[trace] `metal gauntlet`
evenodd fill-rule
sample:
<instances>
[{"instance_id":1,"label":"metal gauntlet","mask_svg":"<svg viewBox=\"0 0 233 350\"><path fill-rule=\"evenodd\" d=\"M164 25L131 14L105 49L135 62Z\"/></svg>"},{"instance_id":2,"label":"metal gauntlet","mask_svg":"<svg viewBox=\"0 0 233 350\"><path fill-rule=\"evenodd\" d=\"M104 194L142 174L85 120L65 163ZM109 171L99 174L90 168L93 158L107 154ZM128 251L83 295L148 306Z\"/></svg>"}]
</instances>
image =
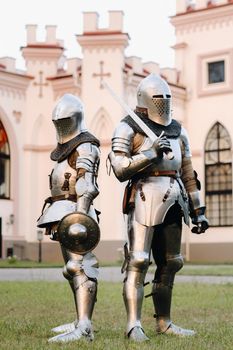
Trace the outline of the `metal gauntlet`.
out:
<instances>
[{"instance_id":1,"label":"metal gauntlet","mask_svg":"<svg viewBox=\"0 0 233 350\"><path fill-rule=\"evenodd\" d=\"M209 225L207 218L205 216L205 211L206 207L201 203L199 191L195 191L197 192L193 192L189 193L190 212L190 216L192 220L192 222L195 226L190 230L194 233L199 234L204 232L208 229Z\"/></svg>"},{"instance_id":2,"label":"metal gauntlet","mask_svg":"<svg viewBox=\"0 0 233 350\"><path fill-rule=\"evenodd\" d=\"M125 123L121 122L115 131L113 136L112 143L112 151L109 155L109 159L112 166L114 172L119 181L123 182L129 179L136 174L144 170L153 163L160 161L163 156L163 153L171 152L170 144L169 140L164 136L158 137L156 141L146 150L144 150L139 153L132 155L132 150L134 146L134 140L135 134L131 127Z\"/></svg>"}]
</instances>

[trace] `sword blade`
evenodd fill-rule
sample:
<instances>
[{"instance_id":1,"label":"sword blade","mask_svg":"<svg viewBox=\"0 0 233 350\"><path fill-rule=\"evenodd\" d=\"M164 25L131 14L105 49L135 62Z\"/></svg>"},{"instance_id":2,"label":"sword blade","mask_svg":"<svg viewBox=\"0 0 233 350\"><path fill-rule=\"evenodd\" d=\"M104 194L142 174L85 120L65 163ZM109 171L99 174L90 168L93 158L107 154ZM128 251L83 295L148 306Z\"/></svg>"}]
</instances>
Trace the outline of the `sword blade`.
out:
<instances>
[{"instance_id":1,"label":"sword blade","mask_svg":"<svg viewBox=\"0 0 233 350\"><path fill-rule=\"evenodd\" d=\"M120 97L116 95L109 85L104 81L102 81L102 85L107 89L112 96L121 106L125 111L135 122L143 131L154 143L157 139L158 138L152 131L138 116Z\"/></svg>"}]
</instances>

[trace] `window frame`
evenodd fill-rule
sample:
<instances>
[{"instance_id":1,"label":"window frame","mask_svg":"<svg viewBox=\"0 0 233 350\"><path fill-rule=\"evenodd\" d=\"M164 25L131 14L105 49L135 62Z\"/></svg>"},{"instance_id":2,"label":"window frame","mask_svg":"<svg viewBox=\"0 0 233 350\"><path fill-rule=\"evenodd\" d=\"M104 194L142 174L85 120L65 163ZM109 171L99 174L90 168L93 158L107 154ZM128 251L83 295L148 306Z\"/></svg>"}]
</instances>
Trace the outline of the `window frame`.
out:
<instances>
[{"instance_id":1,"label":"window frame","mask_svg":"<svg viewBox=\"0 0 233 350\"><path fill-rule=\"evenodd\" d=\"M230 217L221 215L224 205L227 211L228 204L227 197L230 196L231 204L228 211L232 213L233 205L233 185L232 183L233 179L232 158L229 157L229 161L221 161L221 157L222 152L230 151L228 152L232 155L232 144L229 132L227 130L221 123L217 122L211 127L206 137L204 155L205 167L205 201L207 205L207 218L209 215L210 227L233 227L233 216ZM217 202L216 211L218 211L218 223L214 224L211 223L211 217L214 217L214 209L208 209L208 203L215 198L213 197L217 197ZM212 149L207 149L207 144L212 131L214 131L214 128L217 128L216 132L217 132L216 146ZM229 147L220 147L221 133L222 130L226 132L229 138ZM229 175L231 181L221 182L221 171L227 170L227 167L230 167ZM210 190L209 187L211 183L209 170L212 168L214 171L214 167L218 169L214 173L219 175L213 177L212 186L217 185L215 186L219 188ZM216 162L211 163L207 164L207 157L211 152L218 156ZM220 186L225 183L229 186ZM225 197L225 201L223 203L222 197ZM212 215L208 214L209 210ZM225 223L230 220L229 224ZM212 202L213 206L214 204L213 200ZM223 139L225 137L222 135Z\"/></svg>"},{"instance_id":2,"label":"window frame","mask_svg":"<svg viewBox=\"0 0 233 350\"><path fill-rule=\"evenodd\" d=\"M231 92L233 92L233 49L228 49L230 50L212 52L204 55L199 55L197 58L197 72L199 72L197 80L197 95L200 97L217 94L221 94ZM209 64L214 63L220 61L224 61L224 69L225 79L223 82L209 83Z\"/></svg>"},{"instance_id":3,"label":"window frame","mask_svg":"<svg viewBox=\"0 0 233 350\"><path fill-rule=\"evenodd\" d=\"M225 82L226 76L225 70L226 70L225 64L225 60L216 60L218 61L208 62L207 63L208 71L207 75L208 73L208 82L209 86L211 84L217 84ZM211 81L211 65L218 64L222 63L223 61L223 80L219 81Z\"/></svg>"},{"instance_id":4,"label":"window frame","mask_svg":"<svg viewBox=\"0 0 233 350\"><path fill-rule=\"evenodd\" d=\"M0 148L0 152L0 160L8 160L9 162L9 173L8 184L8 188L6 192L7 193L8 191L9 195L9 196L0 194L0 200L10 200L11 196L11 153L9 140L7 132L1 119L0 120L0 128L2 127L4 130L6 134L7 138L8 154L4 152L3 153Z\"/></svg>"}]
</instances>

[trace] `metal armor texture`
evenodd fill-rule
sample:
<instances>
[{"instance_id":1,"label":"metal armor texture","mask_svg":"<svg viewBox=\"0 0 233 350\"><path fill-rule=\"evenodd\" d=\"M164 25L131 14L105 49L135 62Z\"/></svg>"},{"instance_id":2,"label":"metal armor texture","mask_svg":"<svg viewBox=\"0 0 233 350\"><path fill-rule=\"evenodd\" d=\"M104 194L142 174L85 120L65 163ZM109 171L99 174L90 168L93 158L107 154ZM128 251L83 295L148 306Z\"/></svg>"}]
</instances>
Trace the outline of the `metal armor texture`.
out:
<instances>
[{"instance_id":1,"label":"metal armor texture","mask_svg":"<svg viewBox=\"0 0 233 350\"><path fill-rule=\"evenodd\" d=\"M115 131L112 141L112 151L109 156L116 177L122 181L134 178L137 178L137 182L135 196L135 217L137 221L143 225L150 226L158 225L162 223L169 208L177 201L183 209L185 217L185 222L189 224L188 200L188 196L184 187L183 183L180 178L182 169L181 170L182 158L191 156L186 131L182 128L179 138L175 139L169 139L170 144L175 156L173 160L169 160L164 157L156 162L157 154L152 149L152 145L149 139L145 137L141 137L141 145L137 145L137 149L131 151L132 144L138 140L133 139L134 133L131 127L122 121L119 126ZM165 172L169 173L173 176L166 176ZM156 193L156 196L151 194ZM161 174L165 176L159 176Z\"/></svg>"},{"instance_id":2,"label":"metal armor texture","mask_svg":"<svg viewBox=\"0 0 233 350\"><path fill-rule=\"evenodd\" d=\"M208 226L208 222L200 210L203 206L200 201L200 195L191 161L191 154L187 132L179 123L171 119L170 107L171 93L167 83L158 76L151 74L140 83L138 89L138 105L135 112L158 137L153 144L143 131L128 117L124 118L115 130L112 140L112 151L109 156L113 171L120 182L128 180L126 199L126 208L124 212L128 214L128 238L129 250L126 254L125 261L123 265L126 272L123 291L124 300L127 313L127 323L126 332L128 337L136 341L144 341L148 339L143 330L141 323L141 313L144 281L150 260L151 250L157 266L151 294L154 303L157 333L169 333L183 335L193 335L194 331L182 329L171 322L170 315L173 282L176 272L182 268L183 260L180 251L181 239L182 217L187 225L189 225L189 216L193 217L192 222L196 224L195 220L202 220L206 222L206 226L201 228L203 233ZM171 160L166 155L166 151L172 151L174 156Z\"/></svg>"},{"instance_id":3,"label":"metal armor texture","mask_svg":"<svg viewBox=\"0 0 233 350\"><path fill-rule=\"evenodd\" d=\"M56 129L57 133L57 141L61 144L65 143L69 141L82 132L87 131L84 121L84 117L83 104L79 98L70 94L65 94L58 102L52 113L52 119Z\"/></svg>"},{"instance_id":4,"label":"metal armor texture","mask_svg":"<svg viewBox=\"0 0 233 350\"><path fill-rule=\"evenodd\" d=\"M56 163L49 177L49 183L52 197L47 198L41 215L37 222L38 227L46 228L46 232L50 235L51 239L59 241L65 262L64 276L69 282L74 298L78 320L72 323L56 327L52 331L63 333L49 339L49 342L67 342L85 338L93 341L93 333L91 319L96 299L97 287L98 265L97 258L90 252L99 242L99 230L96 213L92 202L99 192L96 181L99 162L99 141L86 130L84 122L83 105L79 98L66 93L58 102L53 112L53 120L57 133L58 145L50 156Z\"/></svg>"},{"instance_id":5,"label":"metal armor texture","mask_svg":"<svg viewBox=\"0 0 233 350\"><path fill-rule=\"evenodd\" d=\"M166 81L162 79L159 75L153 74L149 74L146 78L142 80L138 87L137 91L137 95L138 107L142 108L146 108L150 119L160 124L165 125L169 125L171 121L171 91L169 86Z\"/></svg>"},{"instance_id":6,"label":"metal armor texture","mask_svg":"<svg viewBox=\"0 0 233 350\"><path fill-rule=\"evenodd\" d=\"M76 211L82 211L87 212L92 218L96 219L96 212L91 204L93 200L99 193L96 181L97 172L99 163L99 150L97 146L87 142L88 143L83 143L74 150L73 160L68 158L56 163L56 164L50 175L51 202L48 208L46 208L37 223L37 226L42 228L50 226L50 225L59 221L66 215Z\"/></svg>"},{"instance_id":7,"label":"metal armor texture","mask_svg":"<svg viewBox=\"0 0 233 350\"><path fill-rule=\"evenodd\" d=\"M58 226L57 231L60 243L65 247L72 252L83 255L91 251L98 245L100 238L100 230L98 225L96 221L88 215L84 213L80 212L75 212L65 216L60 222Z\"/></svg>"}]
</instances>

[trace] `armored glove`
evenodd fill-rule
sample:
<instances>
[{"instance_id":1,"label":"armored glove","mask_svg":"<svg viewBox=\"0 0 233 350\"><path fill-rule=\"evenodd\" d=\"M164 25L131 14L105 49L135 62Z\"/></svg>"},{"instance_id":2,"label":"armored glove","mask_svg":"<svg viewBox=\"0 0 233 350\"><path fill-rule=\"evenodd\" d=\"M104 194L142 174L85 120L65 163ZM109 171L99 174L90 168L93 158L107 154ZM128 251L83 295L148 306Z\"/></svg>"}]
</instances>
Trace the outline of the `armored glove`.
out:
<instances>
[{"instance_id":1,"label":"armored glove","mask_svg":"<svg viewBox=\"0 0 233 350\"><path fill-rule=\"evenodd\" d=\"M168 154L172 153L170 142L167 138L166 136L161 136L163 135L159 136L153 144L148 150L144 151L149 157L151 159L155 159L161 158L163 157L163 153Z\"/></svg>"},{"instance_id":2,"label":"armored glove","mask_svg":"<svg viewBox=\"0 0 233 350\"><path fill-rule=\"evenodd\" d=\"M191 231L194 233L199 234L203 233L208 229L209 225L208 221L204 214L205 214L205 207L202 207L195 209L191 216L193 225L195 225L192 229Z\"/></svg>"},{"instance_id":3,"label":"armored glove","mask_svg":"<svg viewBox=\"0 0 233 350\"><path fill-rule=\"evenodd\" d=\"M163 157L163 153L168 154L170 152L172 152L171 146L169 140L165 137L167 136L161 136L155 141L154 146L156 151L159 158L161 158Z\"/></svg>"}]
</instances>

